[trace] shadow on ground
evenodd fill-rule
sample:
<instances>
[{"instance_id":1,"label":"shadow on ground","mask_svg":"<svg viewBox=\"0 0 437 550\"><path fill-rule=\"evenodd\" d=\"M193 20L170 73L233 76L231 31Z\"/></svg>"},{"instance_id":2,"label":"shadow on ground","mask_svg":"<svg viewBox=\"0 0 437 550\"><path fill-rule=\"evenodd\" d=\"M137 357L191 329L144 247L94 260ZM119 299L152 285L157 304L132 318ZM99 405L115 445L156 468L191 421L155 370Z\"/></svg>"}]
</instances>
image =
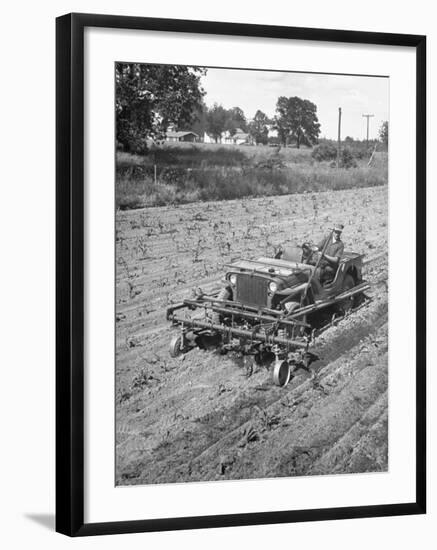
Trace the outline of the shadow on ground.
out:
<instances>
[{"instance_id":1,"label":"shadow on ground","mask_svg":"<svg viewBox=\"0 0 437 550\"><path fill-rule=\"evenodd\" d=\"M55 530L55 515L53 514L36 514L30 513L32 514L25 514L25 517L46 528L53 531Z\"/></svg>"}]
</instances>

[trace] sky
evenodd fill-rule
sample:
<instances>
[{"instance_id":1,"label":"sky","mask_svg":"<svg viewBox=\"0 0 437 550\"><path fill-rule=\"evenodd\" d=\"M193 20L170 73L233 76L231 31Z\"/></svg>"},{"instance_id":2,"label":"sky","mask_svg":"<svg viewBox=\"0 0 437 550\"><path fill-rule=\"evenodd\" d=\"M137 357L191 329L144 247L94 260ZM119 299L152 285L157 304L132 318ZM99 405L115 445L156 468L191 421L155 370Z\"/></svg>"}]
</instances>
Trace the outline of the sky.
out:
<instances>
[{"instance_id":1,"label":"sky","mask_svg":"<svg viewBox=\"0 0 437 550\"><path fill-rule=\"evenodd\" d=\"M317 113L321 128L320 136L337 140L338 124L338 107L342 108L341 138L349 136L355 139L366 139L366 122L362 114L374 114L370 120L369 139L376 138L382 121L389 119L389 79L384 77L376 77L341 75L333 75L229 69L209 69L201 81L206 94L204 98L206 105L211 106L215 103L221 104L227 109L237 106L242 108L247 118L251 120L258 108L270 117L274 117L277 98L281 96L291 97L295 96L312 101L317 107Z\"/></svg>"}]
</instances>

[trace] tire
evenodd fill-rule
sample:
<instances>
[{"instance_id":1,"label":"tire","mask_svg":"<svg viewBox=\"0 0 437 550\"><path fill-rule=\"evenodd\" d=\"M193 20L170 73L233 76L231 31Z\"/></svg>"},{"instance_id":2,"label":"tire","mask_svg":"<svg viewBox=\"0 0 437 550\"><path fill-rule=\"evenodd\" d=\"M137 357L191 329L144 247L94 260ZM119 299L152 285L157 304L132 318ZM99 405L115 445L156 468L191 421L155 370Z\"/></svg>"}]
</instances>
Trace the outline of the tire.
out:
<instances>
[{"instance_id":1,"label":"tire","mask_svg":"<svg viewBox=\"0 0 437 550\"><path fill-rule=\"evenodd\" d=\"M179 356L182 352L182 339L181 335L177 335L179 336L174 336L171 340L169 346L169 352L171 357L175 358Z\"/></svg>"},{"instance_id":2,"label":"tire","mask_svg":"<svg viewBox=\"0 0 437 550\"><path fill-rule=\"evenodd\" d=\"M225 301L232 300L232 293L230 289L226 287L222 288L217 296L217 300L221 300ZM214 312L212 312L211 317L211 321L215 324L221 324L223 319L223 317L220 313Z\"/></svg>"},{"instance_id":3,"label":"tire","mask_svg":"<svg viewBox=\"0 0 437 550\"><path fill-rule=\"evenodd\" d=\"M290 305L288 310L286 311L292 316L293 311L300 308L301 306L300 302L296 301L292 301L288 303L292 305ZM304 336L306 332L306 328L303 326L296 326L294 330L294 333L295 337L300 337ZM305 315L299 318L302 322L306 323L308 322L307 315ZM310 301L308 297L308 295L305 299L302 307L309 305Z\"/></svg>"},{"instance_id":4,"label":"tire","mask_svg":"<svg viewBox=\"0 0 437 550\"><path fill-rule=\"evenodd\" d=\"M291 301L286 304L289 307L286 307L287 313L292 314L292 312L300 307L300 302L296 301Z\"/></svg>"},{"instance_id":5,"label":"tire","mask_svg":"<svg viewBox=\"0 0 437 550\"><path fill-rule=\"evenodd\" d=\"M268 368L274 360L275 358L274 354L270 351L264 350L260 351L258 351L254 356L254 362L256 366L258 366Z\"/></svg>"},{"instance_id":6,"label":"tire","mask_svg":"<svg viewBox=\"0 0 437 550\"><path fill-rule=\"evenodd\" d=\"M355 304L355 296L350 297L340 302L339 307L340 312L345 315L351 311ZM342 287L342 292L346 292L348 290L352 289L355 285L355 281L352 275L348 273L345 275Z\"/></svg>"},{"instance_id":7,"label":"tire","mask_svg":"<svg viewBox=\"0 0 437 550\"><path fill-rule=\"evenodd\" d=\"M285 387L288 383L290 379L291 375L291 368L287 360L279 360L275 362L272 372L272 377L274 384L280 387Z\"/></svg>"}]
</instances>

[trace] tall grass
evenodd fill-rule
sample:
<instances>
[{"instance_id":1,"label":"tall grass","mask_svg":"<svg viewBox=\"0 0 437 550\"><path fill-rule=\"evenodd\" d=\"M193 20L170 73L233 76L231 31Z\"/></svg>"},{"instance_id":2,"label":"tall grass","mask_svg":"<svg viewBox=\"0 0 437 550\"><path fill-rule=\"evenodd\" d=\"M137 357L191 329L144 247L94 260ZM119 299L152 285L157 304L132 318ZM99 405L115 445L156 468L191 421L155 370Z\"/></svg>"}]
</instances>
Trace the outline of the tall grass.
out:
<instances>
[{"instance_id":1,"label":"tall grass","mask_svg":"<svg viewBox=\"0 0 437 550\"><path fill-rule=\"evenodd\" d=\"M254 196L279 195L329 190L336 190L383 185L387 183L387 163L381 157L371 168L364 165L350 169L335 169L324 163L310 164L288 164L286 168L268 170L249 167L222 166L218 168L205 167L200 169L178 170L173 178L155 183L153 177L146 171L134 175L125 171L117 172L116 193L116 204L118 208L125 209L214 200L224 200Z\"/></svg>"},{"instance_id":2,"label":"tall grass","mask_svg":"<svg viewBox=\"0 0 437 550\"><path fill-rule=\"evenodd\" d=\"M224 146L216 145L212 147L205 147L204 144L187 144L159 147L149 150L148 154L144 156L134 155L127 153L117 152L117 167L119 170L128 169L133 166L142 167L152 166L155 164L165 166L176 166L182 168L190 168L208 166L235 166L248 164L250 161L244 151L233 146L228 147Z\"/></svg>"}]
</instances>

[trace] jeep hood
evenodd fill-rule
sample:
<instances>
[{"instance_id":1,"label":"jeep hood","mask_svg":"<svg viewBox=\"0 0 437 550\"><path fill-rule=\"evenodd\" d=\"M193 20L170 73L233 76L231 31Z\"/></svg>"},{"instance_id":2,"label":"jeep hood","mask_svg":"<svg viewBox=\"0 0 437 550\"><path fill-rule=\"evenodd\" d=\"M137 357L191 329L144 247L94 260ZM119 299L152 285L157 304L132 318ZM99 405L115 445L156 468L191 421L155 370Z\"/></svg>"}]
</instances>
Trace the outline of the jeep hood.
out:
<instances>
[{"instance_id":1,"label":"jeep hood","mask_svg":"<svg viewBox=\"0 0 437 550\"><path fill-rule=\"evenodd\" d=\"M289 278L294 275L296 276L296 283L302 282L302 275L305 274L306 281L310 273L314 270L314 266L309 265L298 262L287 261L279 259L261 257L256 260L248 260L242 259L226 266L232 270L243 272L261 272L272 277Z\"/></svg>"}]
</instances>

